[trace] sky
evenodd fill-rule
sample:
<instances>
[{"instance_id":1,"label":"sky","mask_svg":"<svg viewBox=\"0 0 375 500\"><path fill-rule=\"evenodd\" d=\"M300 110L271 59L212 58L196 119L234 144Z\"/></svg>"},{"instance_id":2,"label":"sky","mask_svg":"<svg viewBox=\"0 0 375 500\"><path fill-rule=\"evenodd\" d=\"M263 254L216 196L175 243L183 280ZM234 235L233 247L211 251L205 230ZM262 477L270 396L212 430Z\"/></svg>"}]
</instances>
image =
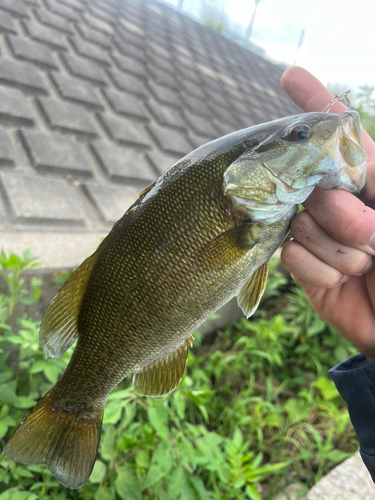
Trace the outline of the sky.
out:
<instances>
[{"instance_id":1,"label":"sky","mask_svg":"<svg viewBox=\"0 0 375 500\"><path fill-rule=\"evenodd\" d=\"M314 74L325 84L338 84L342 88L351 88L356 91L357 86L367 84L375 87L375 0L346 1L342 0L261 0L258 7L251 40L265 50L269 59L291 65L296 61L297 65L302 66ZM254 0L216 0L218 6L223 8L232 27L240 33L244 33L255 6ZM184 0L183 13L198 18L201 14L202 0ZM305 30L304 42L297 56L297 47L302 29ZM177 0L161 0L167 4L177 7ZM211 3L215 0L205 0Z\"/></svg>"}]
</instances>

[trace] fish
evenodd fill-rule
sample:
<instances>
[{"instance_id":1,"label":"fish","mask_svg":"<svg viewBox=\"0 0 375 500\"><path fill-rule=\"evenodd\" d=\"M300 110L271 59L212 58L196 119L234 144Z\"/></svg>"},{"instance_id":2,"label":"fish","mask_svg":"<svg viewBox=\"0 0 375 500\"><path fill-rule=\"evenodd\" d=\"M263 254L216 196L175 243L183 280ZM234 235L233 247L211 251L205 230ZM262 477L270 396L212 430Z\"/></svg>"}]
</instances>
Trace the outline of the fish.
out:
<instances>
[{"instance_id":1,"label":"fish","mask_svg":"<svg viewBox=\"0 0 375 500\"><path fill-rule=\"evenodd\" d=\"M81 487L91 474L98 450L104 409L108 395L124 378L132 374L135 394L158 398L173 391L182 379L194 331L219 308L235 296L245 316L250 317L257 308L266 284L269 259L287 236L298 205L308 197L316 186L326 189L338 188L359 194L366 185L366 158L361 137L359 115L353 110L341 115L326 113L307 113L283 118L235 132L204 145L179 160L145 190L114 226L95 252L75 270L51 300L41 322L40 343L48 357L58 358L78 339L71 360L63 375L22 421L2 451L7 459L26 464L45 464L63 486L73 489Z\"/></svg>"}]
</instances>

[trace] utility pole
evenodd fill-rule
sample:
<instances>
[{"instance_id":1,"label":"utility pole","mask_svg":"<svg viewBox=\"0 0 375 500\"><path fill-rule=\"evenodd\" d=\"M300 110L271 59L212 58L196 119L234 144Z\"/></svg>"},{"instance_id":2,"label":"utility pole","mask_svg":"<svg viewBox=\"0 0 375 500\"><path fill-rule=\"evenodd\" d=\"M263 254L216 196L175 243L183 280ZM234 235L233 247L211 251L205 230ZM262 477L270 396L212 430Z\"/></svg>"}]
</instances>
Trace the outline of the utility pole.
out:
<instances>
[{"instance_id":1,"label":"utility pole","mask_svg":"<svg viewBox=\"0 0 375 500\"><path fill-rule=\"evenodd\" d=\"M250 21L246 30L245 36L245 40L250 40L252 34L254 22L256 14L257 9L260 2L260 0L255 0L255 7L251 17Z\"/></svg>"},{"instance_id":2,"label":"utility pole","mask_svg":"<svg viewBox=\"0 0 375 500\"><path fill-rule=\"evenodd\" d=\"M180 11L181 11L183 6L184 0L178 0L177 10L178 9Z\"/></svg>"}]
</instances>

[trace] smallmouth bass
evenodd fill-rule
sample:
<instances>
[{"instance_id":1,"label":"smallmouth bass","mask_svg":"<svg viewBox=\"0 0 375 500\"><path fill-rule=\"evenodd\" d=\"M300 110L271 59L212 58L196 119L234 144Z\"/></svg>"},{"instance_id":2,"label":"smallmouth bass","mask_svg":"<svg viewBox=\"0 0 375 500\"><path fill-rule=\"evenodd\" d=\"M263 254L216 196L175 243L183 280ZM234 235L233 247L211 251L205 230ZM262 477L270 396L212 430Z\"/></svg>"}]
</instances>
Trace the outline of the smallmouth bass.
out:
<instances>
[{"instance_id":1,"label":"smallmouth bass","mask_svg":"<svg viewBox=\"0 0 375 500\"><path fill-rule=\"evenodd\" d=\"M188 347L195 329L235 295L245 315L249 317L258 305L266 283L269 259L287 235L298 204L303 202L317 185L325 189L340 188L356 193L365 187L366 170L358 114L349 110L342 115L310 113L285 118L236 132L205 145L181 159L140 195L136 202L114 226L95 252L72 274L50 302L42 322L39 342L51 358L58 358L79 338L72 358L62 378L34 407L7 443L3 453L8 459L27 464L45 463L61 484L68 488L78 488L86 482L93 468L99 443L104 406L111 390L127 376L134 372L133 385L136 393L147 396L163 396L176 388L184 373Z\"/></svg>"}]
</instances>

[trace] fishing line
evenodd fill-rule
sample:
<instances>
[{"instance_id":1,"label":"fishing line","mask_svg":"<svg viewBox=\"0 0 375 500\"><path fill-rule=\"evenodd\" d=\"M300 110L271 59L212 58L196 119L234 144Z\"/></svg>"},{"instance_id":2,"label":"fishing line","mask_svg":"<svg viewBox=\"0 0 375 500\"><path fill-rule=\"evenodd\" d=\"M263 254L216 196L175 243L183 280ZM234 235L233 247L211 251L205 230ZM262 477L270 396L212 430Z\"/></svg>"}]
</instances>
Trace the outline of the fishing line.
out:
<instances>
[{"instance_id":1,"label":"fishing line","mask_svg":"<svg viewBox=\"0 0 375 500\"><path fill-rule=\"evenodd\" d=\"M350 89L340 94L335 96L327 105L322 111L322 113L330 113L331 107L335 104L341 102L347 106L350 110L350 102L348 96L348 95L351 91Z\"/></svg>"}]
</instances>

